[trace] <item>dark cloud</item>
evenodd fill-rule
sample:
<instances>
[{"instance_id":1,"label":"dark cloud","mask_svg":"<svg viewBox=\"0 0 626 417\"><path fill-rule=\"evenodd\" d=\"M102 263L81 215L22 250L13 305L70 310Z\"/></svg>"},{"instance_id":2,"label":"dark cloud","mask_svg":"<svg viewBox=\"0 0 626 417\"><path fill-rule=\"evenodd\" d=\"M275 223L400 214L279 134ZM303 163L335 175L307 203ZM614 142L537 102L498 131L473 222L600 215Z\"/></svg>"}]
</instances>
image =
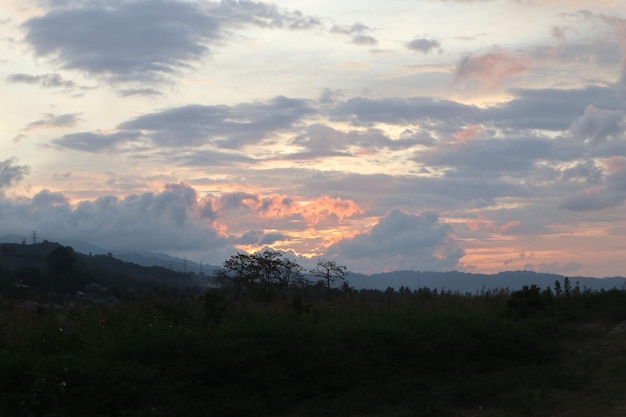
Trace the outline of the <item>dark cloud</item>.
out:
<instances>
[{"instance_id":1,"label":"dark cloud","mask_svg":"<svg viewBox=\"0 0 626 417\"><path fill-rule=\"evenodd\" d=\"M56 74L32 75L20 73L15 73L7 76L7 82L12 83L37 84L42 87L48 87L50 88L54 87L73 88L77 86L73 81L63 79L62 75Z\"/></svg>"},{"instance_id":2,"label":"dark cloud","mask_svg":"<svg viewBox=\"0 0 626 417\"><path fill-rule=\"evenodd\" d=\"M36 55L42 57L51 57L59 61L64 68L84 71L92 75L105 76L115 81L147 80L159 80L195 63L209 52L208 42L219 39L219 21L203 12L199 5L186 2L159 0L126 1L114 2L107 6L97 3L85 3L81 8L56 8L41 16L30 19L23 24L26 34L25 39L32 47Z\"/></svg>"},{"instance_id":3,"label":"dark cloud","mask_svg":"<svg viewBox=\"0 0 626 417\"><path fill-rule=\"evenodd\" d=\"M434 49L441 50L441 43L437 40L425 38L417 38L406 44L407 48L415 51L420 52L427 54Z\"/></svg>"},{"instance_id":4,"label":"dark cloud","mask_svg":"<svg viewBox=\"0 0 626 417\"><path fill-rule=\"evenodd\" d=\"M30 172L30 167L27 165L16 165L16 158L10 158L0 162L0 189L4 187L9 186L22 180L22 178Z\"/></svg>"},{"instance_id":5,"label":"dark cloud","mask_svg":"<svg viewBox=\"0 0 626 417\"><path fill-rule=\"evenodd\" d=\"M294 128L305 117L317 112L308 101L283 97L277 97L266 102L248 103L232 106L214 106L192 105L182 106L141 116L118 125L119 130L141 131L157 145L170 147L183 146L194 146L209 143L225 148L237 149L242 146L257 143L265 139L273 138L276 133Z\"/></svg>"},{"instance_id":6,"label":"dark cloud","mask_svg":"<svg viewBox=\"0 0 626 417\"><path fill-rule=\"evenodd\" d=\"M132 194L122 199L112 196L103 196L93 200L84 200L75 205L70 204L67 197L60 193L44 190L38 193L31 199L23 199L15 201L5 200L0 201L0 205L3 215L0 219L0 229L23 234L25 230L37 230L40 235L52 240L70 239L85 240L102 247L123 250L135 250L139 248L152 251L193 250L227 250L231 248L230 243L199 216L199 204L198 197L194 189L184 184L168 184L161 192L155 193Z\"/></svg>"},{"instance_id":7,"label":"dark cloud","mask_svg":"<svg viewBox=\"0 0 626 417\"><path fill-rule=\"evenodd\" d=\"M450 225L439 222L439 216L437 212L430 211L415 215L394 209L381 218L377 224L368 232L351 238L344 239L328 249L328 254L336 255L342 258L367 264L378 265L379 270L404 269L414 269L436 271L455 269L464 253L455 240Z\"/></svg>"}]
</instances>

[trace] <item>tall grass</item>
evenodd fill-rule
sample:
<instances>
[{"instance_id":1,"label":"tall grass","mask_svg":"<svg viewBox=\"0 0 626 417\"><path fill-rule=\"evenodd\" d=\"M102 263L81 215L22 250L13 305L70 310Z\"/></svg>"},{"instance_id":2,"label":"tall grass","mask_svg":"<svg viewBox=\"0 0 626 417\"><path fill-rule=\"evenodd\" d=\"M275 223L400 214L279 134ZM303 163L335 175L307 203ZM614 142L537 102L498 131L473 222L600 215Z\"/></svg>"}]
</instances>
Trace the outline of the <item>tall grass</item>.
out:
<instances>
[{"instance_id":1,"label":"tall grass","mask_svg":"<svg viewBox=\"0 0 626 417\"><path fill-rule=\"evenodd\" d=\"M3 299L0 305L0 376L0 416L239 416L398 415L437 416L458 415L459 410L497 410L503 415L547 415L562 405L554 392L580 390L580 380L594 368L576 368L574 375L567 365L576 354L570 343L584 339L581 326L571 326L589 318L611 322L624 316L624 293L579 294L573 303L589 314L563 315L568 303L553 299L545 306L522 316L511 313L511 299L528 297L498 291L474 295L424 292L402 293L354 292L328 300L306 300L306 309L288 300L273 303L235 302L218 293L203 296L161 297L112 306L102 305L32 308Z\"/></svg>"}]
</instances>

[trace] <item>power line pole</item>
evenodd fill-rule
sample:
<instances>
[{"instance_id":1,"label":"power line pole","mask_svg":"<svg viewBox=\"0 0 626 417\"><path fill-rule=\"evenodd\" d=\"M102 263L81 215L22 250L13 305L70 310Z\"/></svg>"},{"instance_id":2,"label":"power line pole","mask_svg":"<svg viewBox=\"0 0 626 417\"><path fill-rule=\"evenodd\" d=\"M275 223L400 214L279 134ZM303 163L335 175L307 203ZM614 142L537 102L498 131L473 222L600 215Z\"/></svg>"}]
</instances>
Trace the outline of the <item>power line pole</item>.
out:
<instances>
[{"instance_id":1,"label":"power line pole","mask_svg":"<svg viewBox=\"0 0 626 417\"><path fill-rule=\"evenodd\" d=\"M34 230L32 232L32 243L34 246L37 242L37 232L38 231Z\"/></svg>"}]
</instances>

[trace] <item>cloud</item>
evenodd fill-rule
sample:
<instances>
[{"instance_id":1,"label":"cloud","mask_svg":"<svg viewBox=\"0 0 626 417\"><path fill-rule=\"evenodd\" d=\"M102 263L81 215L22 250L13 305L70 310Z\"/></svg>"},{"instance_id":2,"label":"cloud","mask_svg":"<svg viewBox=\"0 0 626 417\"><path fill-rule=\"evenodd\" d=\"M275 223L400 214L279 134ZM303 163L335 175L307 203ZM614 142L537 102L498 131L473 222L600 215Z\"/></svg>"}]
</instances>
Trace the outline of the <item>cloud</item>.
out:
<instances>
[{"instance_id":1,"label":"cloud","mask_svg":"<svg viewBox=\"0 0 626 417\"><path fill-rule=\"evenodd\" d=\"M466 222L466 227L473 232L485 232L504 233L510 230L515 228L520 225L520 221L510 221L503 224L499 225L495 222L489 219L481 212L479 212L475 219L468 219Z\"/></svg>"},{"instance_id":2,"label":"cloud","mask_svg":"<svg viewBox=\"0 0 626 417\"><path fill-rule=\"evenodd\" d=\"M124 131L116 133L82 132L69 134L56 138L51 141L53 145L59 148L64 148L68 149L94 153L112 150L122 144L138 140L142 136L137 132L129 132Z\"/></svg>"},{"instance_id":3,"label":"cloud","mask_svg":"<svg viewBox=\"0 0 626 417\"><path fill-rule=\"evenodd\" d=\"M453 142L433 147L428 150L416 152L413 160L417 162L431 166L440 166L451 167L465 175L469 173L493 175L493 172L526 174L532 169L535 161L550 158L552 145L549 139L537 138L519 138L497 139L488 139L474 140L467 142Z\"/></svg>"},{"instance_id":4,"label":"cloud","mask_svg":"<svg viewBox=\"0 0 626 417\"><path fill-rule=\"evenodd\" d=\"M225 193L218 197L206 196L201 205L211 207L203 209L207 216L213 219L225 219L230 218L239 222L247 221L244 216L249 215L260 216L265 219L285 219L297 221L301 220L308 227L313 227L331 218L341 222L346 218L364 213L364 209L352 200L324 195L303 201L297 200L284 195L275 194L263 195L257 193L237 192Z\"/></svg>"},{"instance_id":5,"label":"cloud","mask_svg":"<svg viewBox=\"0 0 626 417\"><path fill-rule=\"evenodd\" d=\"M184 184L167 184L161 192L155 193L132 194L122 199L112 196L103 196L93 200L83 200L73 206L63 194L46 190L42 190L30 199L23 198L15 201L7 200L0 201L0 207L4 215L0 219L0 229L22 234L25 230L37 230L40 236L53 240L85 240L105 248L113 248L123 250L136 250L140 248L144 250L162 251L181 250L206 250L211 247L218 251L232 248L227 238L216 231L211 224L203 221L198 212L198 197L194 189Z\"/></svg>"},{"instance_id":6,"label":"cloud","mask_svg":"<svg viewBox=\"0 0 626 417\"><path fill-rule=\"evenodd\" d=\"M512 129L535 129L555 131L564 131L570 128L573 121L578 118L590 104L597 108L606 109L626 109L626 103L619 91L611 87L589 86L584 88L564 89L517 89L513 91L514 98L506 102L486 108L481 116L481 122L492 124L497 127Z\"/></svg>"},{"instance_id":7,"label":"cloud","mask_svg":"<svg viewBox=\"0 0 626 417\"><path fill-rule=\"evenodd\" d=\"M22 129L20 130L24 132L39 129L53 128L74 127L80 120L80 113L74 113L58 115L48 113L44 114L42 119L32 122Z\"/></svg>"},{"instance_id":8,"label":"cloud","mask_svg":"<svg viewBox=\"0 0 626 417\"><path fill-rule=\"evenodd\" d=\"M138 96L157 96L163 94L159 90L152 88L132 88L128 89L122 89L118 91L118 94L123 97Z\"/></svg>"},{"instance_id":9,"label":"cloud","mask_svg":"<svg viewBox=\"0 0 626 417\"><path fill-rule=\"evenodd\" d=\"M441 43L437 40L425 38L416 38L411 41L406 45L408 49L426 54L428 54L431 50L436 49L441 50Z\"/></svg>"},{"instance_id":10,"label":"cloud","mask_svg":"<svg viewBox=\"0 0 626 417\"><path fill-rule=\"evenodd\" d=\"M485 88L492 89L498 87L504 79L528 71L529 67L527 60L506 53L498 52L493 52L479 55L466 55L457 65L455 76L457 81L473 78L478 79Z\"/></svg>"},{"instance_id":11,"label":"cloud","mask_svg":"<svg viewBox=\"0 0 626 417\"><path fill-rule=\"evenodd\" d=\"M364 153L376 152L382 149L403 150L416 146L430 144L429 141L414 134L395 139L390 138L382 129L369 128L363 131L356 130L344 131L336 129L321 123L317 123L307 126L305 133L295 137L292 143L305 148L306 151L284 155L279 159L306 160L327 157L349 157Z\"/></svg>"},{"instance_id":12,"label":"cloud","mask_svg":"<svg viewBox=\"0 0 626 417\"><path fill-rule=\"evenodd\" d=\"M7 82L14 84L18 83L29 84L37 84L42 87L49 88L58 87L69 88L73 88L77 86L73 81L68 80L64 80L62 76L56 73L40 75L32 75L20 73L15 73L7 76Z\"/></svg>"},{"instance_id":13,"label":"cloud","mask_svg":"<svg viewBox=\"0 0 626 417\"><path fill-rule=\"evenodd\" d=\"M621 205L626 199L626 194L622 193L616 193L603 187L593 186L578 193L572 196L564 198L559 207L571 211L595 211L615 207Z\"/></svg>"},{"instance_id":14,"label":"cloud","mask_svg":"<svg viewBox=\"0 0 626 417\"><path fill-rule=\"evenodd\" d=\"M76 113L57 115L47 113L42 115L42 119L37 120L30 123L19 131L19 134L13 138L13 142L18 143L27 137L24 133L31 131L41 129L50 129L74 127L80 120L80 114Z\"/></svg>"},{"instance_id":15,"label":"cloud","mask_svg":"<svg viewBox=\"0 0 626 417\"><path fill-rule=\"evenodd\" d=\"M16 158L10 158L0 162L0 189L9 186L18 182L22 180L24 176L30 172L30 167L27 165L16 165Z\"/></svg>"},{"instance_id":16,"label":"cloud","mask_svg":"<svg viewBox=\"0 0 626 417\"><path fill-rule=\"evenodd\" d=\"M396 209L387 212L369 232L344 239L328 248L327 254L352 261L351 269L363 271L369 268L377 270L414 269L429 271L438 271L455 269L464 253L454 238L450 225L439 222L439 213L430 211L415 215Z\"/></svg>"},{"instance_id":17,"label":"cloud","mask_svg":"<svg viewBox=\"0 0 626 417\"><path fill-rule=\"evenodd\" d=\"M330 33L344 35L351 37L351 43L361 46L374 46L378 44L378 40L374 37L369 34L373 29L372 28L361 23L356 23L350 26L344 25L335 25L330 29Z\"/></svg>"},{"instance_id":18,"label":"cloud","mask_svg":"<svg viewBox=\"0 0 626 417\"><path fill-rule=\"evenodd\" d=\"M65 2L60 6L54 3L46 14L27 20L22 26L25 32L25 39L38 57L50 58L66 69L77 70L115 82L142 82L161 83L198 64L229 37L228 28L239 28L250 25L268 28L281 28L293 30L306 30L322 25L318 18L304 15L300 12L283 10L271 4L259 2L224 0L220 2L201 3L171 0L137 0L133 1L99 2Z\"/></svg>"},{"instance_id":19,"label":"cloud","mask_svg":"<svg viewBox=\"0 0 626 417\"><path fill-rule=\"evenodd\" d=\"M420 122L427 124L465 125L469 121L475 121L479 119L481 111L477 106L467 105L450 100L443 100L427 97L376 99L362 98L358 97L338 104L332 115L332 119L343 120L347 119L355 125L370 125L376 123L384 123L398 125L408 125Z\"/></svg>"},{"instance_id":20,"label":"cloud","mask_svg":"<svg viewBox=\"0 0 626 417\"><path fill-rule=\"evenodd\" d=\"M281 233L266 233L260 230L251 230L246 232L239 237L234 240L234 244L245 246L261 246L270 245L282 241L288 240L290 238L286 235Z\"/></svg>"},{"instance_id":21,"label":"cloud","mask_svg":"<svg viewBox=\"0 0 626 417\"><path fill-rule=\"evenodd\" d=\"M30 19L22 25L26 33L25 38L38 57L50 57L58 61L64 68L82 71L92 75L104 76L114 81L155 81L184 69L197 62L210 51L206 43L219 37L219 22L202 11L198 5L193 3L161 0L113 2L107 7L97 2L93 4L85 3L81 8L55 8L44 15Z\"/></svg>"},{"instance_id":22,"label":"cloud","mask_svg":"<svg viewBox=\"0 0 626 417\"><path fill-rule=\"evenodd\" d=\"M241 25L245 23L267 28L285 28L295 30L304 30L314 28L321 25L320 19L314 16L307 16L297 10L293 11L281 9L274 4L244 0L222 0L221 2L215 3L209 7L210 14L219 18L225 24Z\"/></svg>"},{"instance_id":23,"label":"cloud","mask_svg":"<svg viewBox=\"0 0 626 417\"><path fill-rule=\"evenodd\" d=\"M196 105L187 105L147 114L120 124L118 129L143 133L157 145L169 147L186 146L195 146L211 143L224 148L237 149L245 145L257 143L265 139L271 139L279 132L292 129L306 116L313 115L316 111L307 100L295 99L280 96L265 102L246 103L233 106L220 105L216 106Z\"/></svg>"},{"instance_id":24,"label":"cloud","mask_svg":"<svg viewBox=\"0 0 626 417\"><path fill-rule=\"evenodd\" d=\"M595 144L618 138L624 139L626 124L623 111L619 110L608 110L597 108L592 105L588 105L585 109L583 116L574 121L570 127L570 131L572 138Z\"/></svg>"}]
</instances>

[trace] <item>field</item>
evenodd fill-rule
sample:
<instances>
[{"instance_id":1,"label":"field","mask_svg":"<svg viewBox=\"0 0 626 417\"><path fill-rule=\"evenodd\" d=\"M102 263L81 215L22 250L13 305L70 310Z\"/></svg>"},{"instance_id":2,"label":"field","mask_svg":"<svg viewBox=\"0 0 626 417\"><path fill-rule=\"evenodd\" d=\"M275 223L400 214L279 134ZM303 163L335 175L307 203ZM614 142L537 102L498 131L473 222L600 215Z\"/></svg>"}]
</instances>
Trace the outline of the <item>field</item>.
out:
<instances>
[{"instance_id":1,"label":"field","mask_svg":"<svg viewBox=\"0 0 626 417\"><path fill-rule=\"evenodd\" d=\"M415 291L346 291L316 299L294 296L273 302L234 301L228 294L215 291L199 295L163 295L116 305L32 306L4 298L0 303L0 415L5 416L321 416L622 416L626 414L626 294L621 290L555 293L533 287L511 293L505 291L476 294L437 293L426 289Z\"/></svg>"}]
</instances>

